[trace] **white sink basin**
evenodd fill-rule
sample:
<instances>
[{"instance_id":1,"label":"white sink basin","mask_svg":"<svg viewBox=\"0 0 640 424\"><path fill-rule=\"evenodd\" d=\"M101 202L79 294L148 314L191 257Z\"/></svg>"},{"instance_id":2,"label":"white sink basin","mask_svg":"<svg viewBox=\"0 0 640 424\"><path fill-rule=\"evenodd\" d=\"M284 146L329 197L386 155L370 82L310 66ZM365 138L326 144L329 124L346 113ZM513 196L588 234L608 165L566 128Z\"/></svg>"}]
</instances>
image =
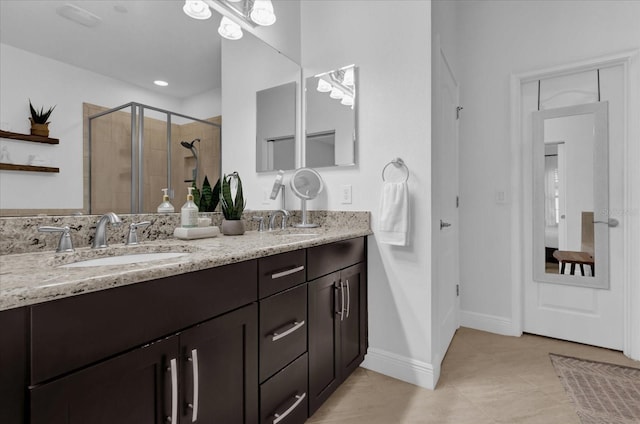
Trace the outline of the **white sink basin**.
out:
<instances>
[{"instance_id":1,"label":"white sink basin","mask_svg":"<svg viewBox=\"0 0 640 424\"><path fill-rule=\"evenodd\" d=\"M76 262L59 266L65 268L87 267L98 266L121 265L130 264L175 258L187 255L188 253L163 252L159 253L153 253L131 254L116 256L110 256Z\"/></svg>"}]
</instances>

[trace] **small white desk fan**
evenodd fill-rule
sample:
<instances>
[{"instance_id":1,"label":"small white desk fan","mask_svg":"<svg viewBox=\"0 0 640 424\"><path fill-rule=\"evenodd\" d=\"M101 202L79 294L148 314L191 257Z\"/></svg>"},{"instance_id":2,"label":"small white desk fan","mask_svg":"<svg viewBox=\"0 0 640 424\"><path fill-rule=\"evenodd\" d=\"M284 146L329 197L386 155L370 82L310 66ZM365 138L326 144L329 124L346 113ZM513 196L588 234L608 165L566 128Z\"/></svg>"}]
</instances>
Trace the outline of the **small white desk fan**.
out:
<instances>
[{"instance_id":1,"label":"small white desk fan","mask_svg":"<svg viewBox=\"0 0 640 424\"><path fill-rule=\"evenodd\" d=\"M296 224L295 227L302 228L314 228L319 226L318 224L308 223L307 220L307 212L306 201L314 199L322 192L324 184L322 179L318 172L310 168L299 168L294 173L290 181L291 188L294 194L301 199L302 221L300 224Z\"/></svg>"}]
</instances>

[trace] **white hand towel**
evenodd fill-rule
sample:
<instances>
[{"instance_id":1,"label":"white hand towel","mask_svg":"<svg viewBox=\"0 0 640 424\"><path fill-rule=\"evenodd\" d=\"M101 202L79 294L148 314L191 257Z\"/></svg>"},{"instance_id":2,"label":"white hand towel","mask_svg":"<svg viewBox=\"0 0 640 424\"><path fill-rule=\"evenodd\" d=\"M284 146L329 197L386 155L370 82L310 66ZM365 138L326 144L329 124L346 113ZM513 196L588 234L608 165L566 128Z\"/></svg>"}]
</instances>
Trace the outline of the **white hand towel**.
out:
<instances>
[{"instance_id":1,"label":"white hand towel","mask_svg":"<svg viewBox=\"0 0 640 424\"><path fill-rule=\"evenodd\" d=\"M408 198L408 187L406 182L385 182L383 186L379 212L380 216L377 234L377 238L380 243L401 246L406 246L408 241L409 211Z\"/></svg>"}]
</instances>

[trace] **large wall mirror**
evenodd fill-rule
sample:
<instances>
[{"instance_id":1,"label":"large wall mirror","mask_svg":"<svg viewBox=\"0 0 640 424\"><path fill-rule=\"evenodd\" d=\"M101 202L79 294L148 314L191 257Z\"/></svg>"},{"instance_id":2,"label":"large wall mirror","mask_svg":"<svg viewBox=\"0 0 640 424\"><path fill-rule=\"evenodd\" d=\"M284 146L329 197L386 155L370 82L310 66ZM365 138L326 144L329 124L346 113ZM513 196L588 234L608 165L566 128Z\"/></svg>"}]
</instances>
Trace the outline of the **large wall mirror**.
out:
<instances>
[{"instance_id":1,"label":"large wall mirror","mask_svg":"<svg viewBox=\"0 0 640 424\"><path fill-rule=\"evenodd\" d=\"M357 88L357 68L354 64L341 68L322 73L306 78L305 83L305 99L306 103L305 126L305 166L310 167L348 166L356 164L356 124L358 97Z\"/></svg>"},{"instance_id":2,"label":"large wall mirror","mask_svg":"<svg viewBox=\"0 0 640 424\"><path fill-rule=\"evenodd\" d=\"M608 168L608 102L592 103L544 110L533 113L533 144L534 200L533 205L534 279L538 281L577 285L596 288L607 288L609 284L609 225L616 225L609 221Z\"/></svg>"},{"instance_id":3,"label":"large wall mirror","mask_svg":"<svg viewBox=\"0 0 640 424\"><path fill-rule=\"evenodd\" d=\"M236 90L223 88L221 64L221 41L217 31L221 16L216 13L209 20L196 20L186 16L182 9L184 1L178 0L154 2L134 0L122 1L115 0L76 2L52 0L37 1L3 0L0 4L0 78L2 95L0 101L0 130L29 134L28 111L29 98L38 106L56 106L51 118L51 136L60 139L58 146L2 139L0 148L7 146L13 162L25 162L29 156L37 156L61 171L54 173L0 171L0 216L12 215L89 213L89 185L88 152L82 141L87 139L84 117L133 102L147 106L143 121L144 129L126 118L108 129L104 119L100 120L102 150L110 155L95 159L119 171L118 178L130 185L133 177L143 172L145 184L153 184L145 193L137 196L144 212L154 212L161 199L160 188L172 185L174 189L173 205L178 209L184 201L183 192L197 173L199 186L206 174L213 186L222 167L221 136L203 133L216 127L198 121L222 123L233 121L256 121L242 108L231 108L222 116L222 92L233 94ZM270 76L274 78L273 56L281 56L299 71L300 67L246 30L242 39L237 41L225 40L225 51L242 50L241 54L264 60L235 78L252 90L253 100L257 92L280 83L263 84L263 75L252 70L268 67ZM131 190L112 190L115 182L109 179L97 193L96 201L115 196L124 201L131 198ZM131 134L144 132L144 150L152 148L152 154L132 161ZM163 172L138 170L138 163L144 163ZM153 84L154 80L166 80L169 86L161 87ZM165 111L173 113L170 126ZM168 157L180 163L168 165ZM118 144L110 143L115 137L119 140ZM244 48L251 43L251 53Z\"/></svg>"}]
</instances>

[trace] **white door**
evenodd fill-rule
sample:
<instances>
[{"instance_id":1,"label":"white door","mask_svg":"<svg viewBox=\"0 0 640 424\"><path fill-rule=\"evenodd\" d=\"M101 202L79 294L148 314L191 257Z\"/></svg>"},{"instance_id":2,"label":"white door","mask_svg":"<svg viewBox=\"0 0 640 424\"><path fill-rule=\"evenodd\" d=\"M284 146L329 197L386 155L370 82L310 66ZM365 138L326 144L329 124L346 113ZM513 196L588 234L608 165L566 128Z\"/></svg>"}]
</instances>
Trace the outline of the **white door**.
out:
<instances>
[{"instance_id":1,"label":"white door","mask_svg":"<svg viewBox=\"0 0 640 424\"><path fill-rule=\"evenodd\" d=\"M453 336L459 325L459 308L458 285L459 281L458 250L459 246L458 237L458 142L459 88L456 80L443 52L439 49L436 80L435 129L435 136L433 140L433 173L434 189L433 198L434 216L436 220L433 234L436 253L435 310L436 334L438 334L437 360L441 360L446 352Z\"/></svg>"},{"instance_id":2,"label":"white door","mask_svg":"<svg viewBox=\"0 0 640 424\"><path fill-rule=\"evenodd\" d=\"M532 225L531 210L536 207L536 199L532 189L534 172L525 176L524 193L524 243L523 250L525 267L523 328L525 332L619 350L623 350L624 338L624 305L623 301L624 285L623 255L624 251L623 233L621 227L609 227L604 223L595 223L596 243L607 237L609 242L609 269L600 271L609 273L609 288L581 287L577 285L535 281L532 276L541 270L532 269L542 264L531 261L537 254L531 248L534 239L543 235L533 233L540 230ZM610 212L622 209L623 204L624 124L624 73L621 65L599 70L600 97L602 101L608 101L608 180L608 207L590 207L596 215L615 216ZM536 82L522 84L523 138L526 146L524 160L533 161L531 145L531 120L537 105L534 100L541 91L543 107L545 80L542 80L542 91ZM563 76L561 82L566 88L555 88L560 95L547 95L556 102L548 104L549 109L576 104L574 99L558 105L563 93L570 97L572 84L579 88L581 78L595 82L596 69L576 75L573 81L570 76ZM581 225L577 216L590 208L582 204L588 196L586 192L577 199L567 198L567 204L563 213L575 224ZM571 242L572 237L581 237L579 230L572 230L566 223L568 245L564 249L579 251L588 249L581 246L579 241ZM567 175L567 191L578 192L571 179L588 170L593 176L593 169L588 169L583 166L577 174ZM568 161L577 159L579 152L570 153L567 146ZM599 278L598 258L596 250L595 273ZM590 269L585 265L585 279L589 279ZM594 95L593 102L598 100L597 89L593 88ZM598 155L590 154L594 160L589 166L598 160ZM588 103L584 98L580 98L579 103ZM597 178L591 177L593 183L598 184ZM575 89L579 94L588 91ZM577 266L576 275L582 274ZM553 80L546 87L554 86ZM573 214L572 207L579 210ZM598 199L591 199L596 205Z\"/></svg>"}]
</instances>

